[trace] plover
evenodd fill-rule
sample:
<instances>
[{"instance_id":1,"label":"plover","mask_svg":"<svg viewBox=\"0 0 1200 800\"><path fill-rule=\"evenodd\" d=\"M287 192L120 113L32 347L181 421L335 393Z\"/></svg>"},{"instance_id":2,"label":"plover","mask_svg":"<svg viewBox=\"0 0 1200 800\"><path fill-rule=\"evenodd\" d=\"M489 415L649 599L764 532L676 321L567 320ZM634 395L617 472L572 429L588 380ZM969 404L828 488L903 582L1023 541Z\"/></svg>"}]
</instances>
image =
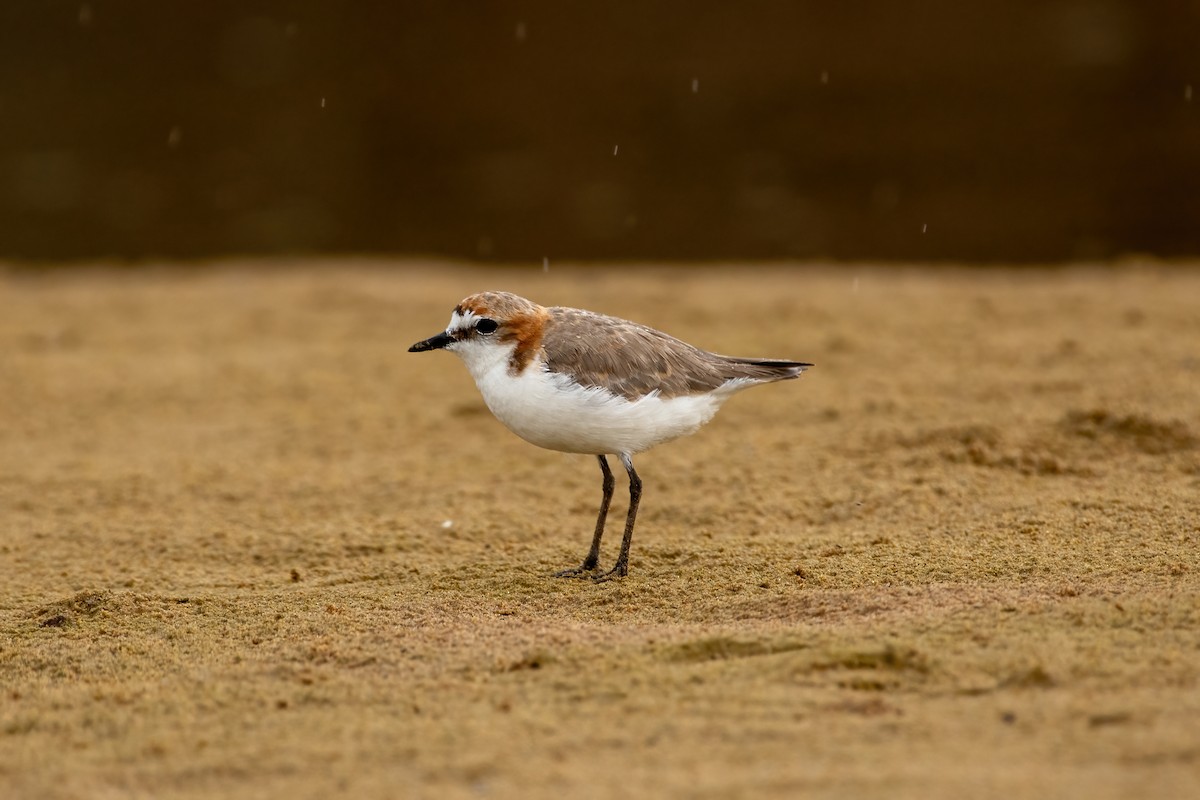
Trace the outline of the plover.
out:
<instances>
[{"instance_id":1,"label":"plover","mask_svg":"<svg viewBox=\"0 0 1200 800\"><path fill-rule=\"evenodd\" d=\"M454 308L446 331L410 346L409 353L446 349L463 359L491 412L512 432L534 445L563 452L596 455L603 475L603 496L590 549L581 565L554 574L561 577L588 577L601 581L627 574L632 534L643 487L631 457L662 443L693 433L710 420L726 399L751 386L799 377L811 364L797 361L730 357L707 352L645 325L566 306L546 308L508 292L488 291L469 296ZM629 476L630 500L620 552L613 569L596 576L601 540L615 484L606 455L618 456Z\"/></svg>"}]
</instances>

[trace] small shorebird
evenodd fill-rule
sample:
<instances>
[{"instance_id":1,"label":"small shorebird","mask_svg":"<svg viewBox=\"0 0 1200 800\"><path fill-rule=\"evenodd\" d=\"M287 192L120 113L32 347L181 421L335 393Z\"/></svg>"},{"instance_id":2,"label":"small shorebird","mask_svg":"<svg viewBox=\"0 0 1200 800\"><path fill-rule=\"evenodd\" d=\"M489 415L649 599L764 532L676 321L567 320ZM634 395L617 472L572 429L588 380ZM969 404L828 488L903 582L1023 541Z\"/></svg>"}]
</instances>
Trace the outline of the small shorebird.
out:
<instances>
[{"instance_id":1,"label":"small shorebird","mask_svg":"<svg viewBox=\"0 0 1200 800\"><path fill-rule=\"evenodd\" d=\"M409 353L443 349L456 353L465 363L491 412L512 432L534 445L562 452L597 455L603 476L603 496L590 550L580 566L555 573L560 577L590 576L598 568L600 544L615 483L605 455L617 454L629 475L630 501L619 557L611 571L592 577L598 582L627 574L630 546L643 484L632 463L632 456L664 442L692 433L711 419L725 399L750 386L798 377L811 364L795 361L729 357L704 351L652 328L618 318L566 307L545 308L509 292L485 292L469 296L454 308L447 330L410 347Z\"/></svg>"}]
</instances>

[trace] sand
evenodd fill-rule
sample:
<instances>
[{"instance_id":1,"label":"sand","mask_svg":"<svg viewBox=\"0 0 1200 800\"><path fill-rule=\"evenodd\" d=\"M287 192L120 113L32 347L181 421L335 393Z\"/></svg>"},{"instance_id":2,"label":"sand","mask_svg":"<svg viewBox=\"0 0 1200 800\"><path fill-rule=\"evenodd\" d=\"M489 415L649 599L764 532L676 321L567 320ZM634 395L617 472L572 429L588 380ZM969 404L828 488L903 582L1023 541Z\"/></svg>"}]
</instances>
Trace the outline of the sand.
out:
<instances>
[{"instance_id":1,"label":"sand","mask_svg":"<svg viewBox=\"0 0 1200 800\"><path fill-rule=\"evenodd\" d=\"M889 797L1198 797L1200 789L1200 269L1144 262L1048 269L889 268L860 265L482 268L436 262L323 261L0 272L0 796L11 798L179 797ZM640 320L715 351L816 361L803 379L755 389L733 399L704 431L637 458L645 490L628 579L605 584L549 577L585 555L601 490L594 459L539 450L515 438L488 414L461 362L446 353L408 355L407 345L441 330L462 295L502 287L550 304L577 305ZM620 470L603 562L614 559L627 490Z\"/></svg>"}]
</instances>

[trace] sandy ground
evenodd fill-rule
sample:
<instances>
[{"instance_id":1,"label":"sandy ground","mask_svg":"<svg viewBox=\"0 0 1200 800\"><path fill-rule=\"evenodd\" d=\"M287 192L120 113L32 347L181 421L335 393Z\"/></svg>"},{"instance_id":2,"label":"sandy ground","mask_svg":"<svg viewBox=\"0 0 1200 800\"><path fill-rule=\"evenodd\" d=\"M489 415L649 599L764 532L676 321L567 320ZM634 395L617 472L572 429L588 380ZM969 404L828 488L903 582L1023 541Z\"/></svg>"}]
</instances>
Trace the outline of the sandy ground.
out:
<instances>
[{"instance_id":1,"label":"sandy ground","mask_svg":"<svg viewBox=\"0 0 1200 800\"><path fill-rule=\"evenodd\" d=\"M4 798L213 797L920 797L1199 797L1200 771L1200 269L1146 264L1048 270L887 269L861 266L482 269L439 263L327 263L300 266L231 263L191 268L0 273L0 790ZM460 361L445 353L409 355L406 346L439 330L462 295L502 287L550 304L578 305L640 320L716 351L816 361L803 380L759 388L733 399L704 431L638 458L646 489L628 579L603 585L548 577L586 552L601 486L594 460L539 450L515 438L487 413ZM603 561L614 558L626 491L621 472Z\"/></svg>"}]
</instances>

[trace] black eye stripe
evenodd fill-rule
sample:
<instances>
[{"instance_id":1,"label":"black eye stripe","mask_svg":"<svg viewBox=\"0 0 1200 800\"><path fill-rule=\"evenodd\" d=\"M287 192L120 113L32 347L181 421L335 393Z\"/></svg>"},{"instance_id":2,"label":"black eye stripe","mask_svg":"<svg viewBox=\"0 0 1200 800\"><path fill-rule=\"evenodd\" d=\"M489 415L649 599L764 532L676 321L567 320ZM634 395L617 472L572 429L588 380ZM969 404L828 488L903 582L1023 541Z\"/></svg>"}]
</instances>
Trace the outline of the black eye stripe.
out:
<instances>
[{"instance_id":1,"label":"black eye stripe","mask_svg":"<svg viewBox=\"0 0 1200 800\"><path fill-rule=\"evenodd\" d=\"M498 323L491 319L486 318L482 318L477 321L475 326L477 331L482 334L487 335L494 333L498 328Z\"/></svg>"}]
</instances>

